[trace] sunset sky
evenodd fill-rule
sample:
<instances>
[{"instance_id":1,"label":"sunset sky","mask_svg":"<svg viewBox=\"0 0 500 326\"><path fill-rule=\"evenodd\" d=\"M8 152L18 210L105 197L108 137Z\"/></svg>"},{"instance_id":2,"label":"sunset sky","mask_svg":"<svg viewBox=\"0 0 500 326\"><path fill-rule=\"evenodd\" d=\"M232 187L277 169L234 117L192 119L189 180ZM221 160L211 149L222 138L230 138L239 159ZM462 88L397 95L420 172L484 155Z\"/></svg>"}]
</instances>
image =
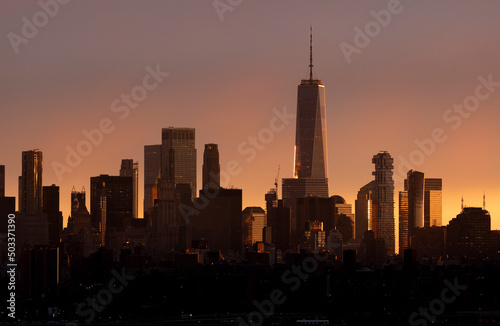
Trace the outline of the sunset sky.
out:
<instances>
[{"instance_id":1,"label":"sunset sky","mask_svg":"<svg viewBox=\"0 0 500 326\"><path fill-rule=\"evenodd\" d=\"M258 144L255 157L249 154L249 137L269 136L263 128L269 128L276 111L295 113L297 86L307 75L309 55L309 25L313 25L315 76L323 81L326 91L330 195L339 194L352 204L360 187L372 180L372 155L386 149L395 160L395 197L397 218L397 192L403 189L401 174L411 168L424 172L427 177L443 178L443 225L459 213L461 196L467 206L482 206L483 189L486 194L486 208L491 212L493 229L500 229L500 152L497 147L500 136L500 41L500 2L451 0L445 1L309 1L221 0L217 10L213 1L72 1L53 9L52 17L40 13L43 7L36 1L1 1L0 6L0 113L0 163L6 166L6 195L17 197L17 180L21 172L21 151L38 148L44 152L43 184L59 184L65 224L70 211L70 192L73 185L78 191L85 185L89 207L90 177L102 174L118 175L122 158L132 158L140 163L140 213L142 217L144 145L161 144L161 127L196 127L196 146L198 150L198 184L200 188L203 150L205 143L219 143L221 170L226 171L228 162L235 161L240 168L223 186L243 188L243 206L264 206L264 194L272 187L280 165L280 178L292 177L295 119L291 118L284 128ZM59 180L53 168L54 164L66 165L67 148L75 149L85 138L83 131L98 128L103 119L108 119L110 132ZM111 104L143 83L148 66L169 74L126 115ZM34 31L22 26L36 18L40 26ZM356 47L356 41L362 45L347 58L342 49ZM366 28L371 36L355 36ZM427 146L424 153L417 144L423 142ZM385 19L382 27L374 18ZM471 110L457 108L463 104Z\"/></svg>"}]
</instances>

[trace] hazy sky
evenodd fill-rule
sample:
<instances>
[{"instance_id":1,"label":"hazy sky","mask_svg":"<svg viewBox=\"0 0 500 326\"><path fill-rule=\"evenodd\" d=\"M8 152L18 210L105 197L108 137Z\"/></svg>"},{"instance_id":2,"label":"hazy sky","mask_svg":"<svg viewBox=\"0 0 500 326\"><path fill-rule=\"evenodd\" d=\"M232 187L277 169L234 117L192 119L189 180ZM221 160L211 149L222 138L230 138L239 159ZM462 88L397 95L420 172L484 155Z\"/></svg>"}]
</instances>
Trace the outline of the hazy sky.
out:
<instances>
[{"instance_id":1,"label":"hazy sky","mask_svg":"<svg viewBox=\"0 0 500 326\"><path fill-rule=\"evenodd\" d=\"M352 205L359 188L372 180L372 155L386 149L395 159L396 170L405 172L411 168L424 172L426 176L443 178L443 225L459 213L462 193L468 206L481 206L484 189L494 228L500 228L500 179L498 142L500 134L500 41L500 1L438 1L305 1L231 0L211 1L74 1L54 7L53 1L41 0L54 17L44 14L38 1L4 1L0 1L0 111L0 164L6 165L6 194L17 197L17 179L21 172L21 151L39 148L44 154L43 185L58 184L61 189L61 206L66 220L70 212L70 192L72 187L88 189L87 204L89 208L90 177L102 174L118 175L122 158L134 158L140 165L140 211L142 215L144 145L161 143L161 127L196 127L196 146L198 150L198 187L201 183L202 154L205 143L219 143L222 171L231 160L239 168L224 185L243 188L243 206L264 206L264 195L272 186L280 165L280 177L292 177L295 119L280 116L287 124L276 124L276 112L295 113L297 85L306 77L309 57L309 24L314 28L314 62L316 77L323 80L326 91L330 186L330 195L340 194ZM103 122L108 132L90 148L85 146L83 131L98 128ZM122 94L130 94L134 90L136 98L146 97L126 114L121 102ZM75 151L79 145L88 155L70 166L65 162L69 147ZM140 92L148 66L164 74L147 80L149 91ZM63 173L59 181L53 164L65 165L73 171ZM397 209L397 192L402 190L402 177L397 175L395 199ZM250 145L248 137L261 137L257 145ZM419 149L418 142L425 143L425 152Z\"/></svg>"}]
</instances>

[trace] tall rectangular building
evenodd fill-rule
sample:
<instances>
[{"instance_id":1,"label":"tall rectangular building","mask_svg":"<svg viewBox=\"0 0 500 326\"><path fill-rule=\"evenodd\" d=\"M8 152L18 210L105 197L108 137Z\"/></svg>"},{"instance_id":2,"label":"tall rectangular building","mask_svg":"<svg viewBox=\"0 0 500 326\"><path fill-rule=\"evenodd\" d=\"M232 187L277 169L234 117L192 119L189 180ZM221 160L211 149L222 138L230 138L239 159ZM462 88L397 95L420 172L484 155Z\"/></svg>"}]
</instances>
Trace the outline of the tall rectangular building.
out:
<instances>
[{"instance_id":1,"label":"tall rectangular building","mask_svg":"<svg viewBox=\"0 0 500 326\"><path fill-rule=\"evenodd\" d=\"M413 248L412 241L418 229L431 227L435 226L440 228L442 219L442 179L438 178L424 178L425 174L421 172L410 170L407 174L407 179L404 180L404 192L400 192L399 236L400 252L408 248Z\"/></svg>"},{"instance_id":2,"label":"tall rectangular building","mask_svg":"<svg viewBox=\"0 0 500 326\"><path fill-rule=\"evenodd\" d=\"M133 214L133 181L132 177L111 176L107 175L99 175L101 176L91 178L91 199L90 203L91 211L91 218L93 226L97 229L104 229L106 233L113 230L122 230L126 227L131 225Z\"/></svg>"},{"instance_id":3,"label":"tall rectangular building","mask_svg":"<svg viewBox=\"0 0 500 326\"><path fill-rule=\"evenodd\" d=\"M120 172L120 176L131 177L133 178L133 218L136 219L138 218L138 197L139 175L139 171L138 162L134 163L132 159L122 159Z\"/></svg>"},{"instance_id":4,"label":"tall rectangular building","mask_svg":"<svg viewBox=\"0 0 500 326\"><path fill-rule=\"evenodd\" d=\"M3 197L5 197L5 167L4 165L0 165L0 198Z\"/></svg>"},{"instance_id":5,"label":"tall rectangular building","mask_svg":"<svg viewBox=\"0 0 500 326\"><path fill-rule=\"evenodd\" d=\"M388 255L393 255L395 251L395 230L394 207L394 186L393 175L394 161L388 152L384 151L373 156L372 163L375 163L375 171L372 173L375 177L373 188L373 205L372 228L376 239L384 239Z\"/></svg>"},{"instance_id":6,"label":"tall rectangular building","mask_svg":"<svg viewBox=\"0 0 500 326\"><path fill-rule=\"evenodd\" d=\"M158 198L157 192L158 188L158 180L161 176L161 162L162 145L146 145L144 148L144 214L146 214L154 204L154 200Z\"/></svg>"},{"instance_id":7,"label":"tall rectangular building","mask_svg":"<svg viewBox=\"0 0 500 326\"><path fill-rule=\"evenodd\" d=\"M356 201L355 202L355 239L362 239L366 231L371 230L372 214L372 199L373 185L374 181L371 182L362 187L358 192Z\"/></svg>"},{"instance_id":8,"label":"tall rectangular building","mask_svg":"<svg viewBox=\"0 0 500 326\"><path fill-rule=\"evenodd\" d=\"M424 208L424 227L431 227L435 226L440 227L442 224L442 178L426 178L425 181Z\"/></svg>"},{"instance_id":9,"label":"tall rectangular building","mask_svg":"<svg viewBox=\"0 0 500 326\"><path fill-rule=\"evenodd\" d=\"M181 183L185 183L190 184L192 193L192 199L195 199L197 187L196 180L196 159L195 136L195 128L176 128L170 127L162 129L162 134L161 175L164 180L172 182L175 185Z\"/></svg>"},{"instance_id":10,"label":"tall rectangular building","mask_svg":"<svg viewBox=\"0 0 500 326\"><path fill-rule=\"evenodd\" d=\"M36 150L22 151L22 174L19 178L19 211L24 214L31 215L40 215L42 212L42 207L43 203L42 198L42 182L43 160L43 155L41 151Z\"/></svg>"},{"instance_id":11,"label":"tall rectangular building","mask_svg":"<svg viewBox=\"0 0 500 326\"><path fill-rule=\"evenodd\" d=\"M62 213L60 210L60 200L59 187L53 184L52 186L43 186L43 213L47 216L48 229L49 245L57 245L60 240L60 233L63 228L63 218Z\"/></svg>"},{"instance_id":12,"label":"tall rectangular building","mask_svg":"<svg viewBox=\"0 0 500 326\"><path fill-rule=\"evenodd\" d=\"M283 179L282 185L284 206L291 207L291 219L292 241L294 245L298 240L298 228L302 228L302 226L297 226L297 216L296 211L297 203L297 199L310 196L325 197L329 197L328 186L328 156L327 147L326 114L325 88L321 81L313 78L312 47L312 29L311 27L310 48L309 79L302 79L298 87L297 98L296 137L294 152L294 171L293 178L287 179Z\"/></svg>"},{"instance_id":13,"label":"tall rectangular building","mask_svg":"<svg viewBox=\"0 0 500 326\"><path fill-rule=\"evenodd\" d=\"M313 78L312 47L312 30L311 28L310 51L309 79L303 79L298 87L297 100L296 135L295 149L294 178L305 178L328 179L328 162L327 143L326 120L326 111L325 88L321 81Z\"/></svg>"},{"instance_id":14,"label":"tall rectangular building","mask_svg":"<svg viewBox=\"0 0 500 326\"><path fill-rule=\"evenodd\" d=\"M399 194L399 254L403 254L405 250L409 248L408 229L408 191L400 191Z\"/></svg>"},{"instance_id":15,"label":"tall rectangular building","mask_svg":"<svg viewBox=\"0 0 500 326\"><path fill-rule=\"evenodd\" d=\"M204 191L207 186L209 189L216 188L220 187L220 170L219 157L218 144L206 144L203 157L203 179L202 188Z\"/></svg>"}]
</instances>

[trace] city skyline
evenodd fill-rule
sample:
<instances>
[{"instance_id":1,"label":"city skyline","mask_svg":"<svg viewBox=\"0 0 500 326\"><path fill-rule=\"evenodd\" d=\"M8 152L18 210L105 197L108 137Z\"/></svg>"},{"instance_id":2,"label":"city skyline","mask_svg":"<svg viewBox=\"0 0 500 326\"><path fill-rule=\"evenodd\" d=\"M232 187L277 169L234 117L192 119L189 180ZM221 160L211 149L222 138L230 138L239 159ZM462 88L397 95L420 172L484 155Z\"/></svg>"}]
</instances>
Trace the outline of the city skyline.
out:
<instances>
[{"instance_id":1,"label":"city skyline","mask_svg":"<svg viewBox=\"0 0 500 326\"><path fill-rule=\"evenodd\" d=\"M192 5L177 3L147 7L148 12L159 27L151 37L141 41L142 51L112 59L116 51L124 51L124 45L118 41L107 45L101 43L128 30L116 30L96 18L96 26L72 35L86 50L76 54L78 46L70 44L62 51L58 51L61 37L69 37L78 24L70 22L80 10L90 10L91 5L76 3L61 7L57 16L26 44L21 44L17 54L12 51L7 38L2 39L6 65L5 79L12 81L1 91L2 111L10 117L1 121L2 137L17 141L2 146L1 164L6 166L6 195L18 197L17 179L21 174L21 152L38 148L44 153L43 186L54 184L60 187L60 199L65 225L70 211L70 192L73 187L90 189L90 177L102 174L117 175L121 159L130 158L139 163L139 217L142 213L144 169L144 145L158 143L161 129L170 126L196 128L196 148L201 149L207 143L219 144L221 172L227 170L228 161L236 161L241 169L240 173L220 182L225 187L231 185L243 189L243 206L265 206L264 194L272 187L278 165L282 167L280 178L292 177L293 149L295 118L290 118L284 129L274 133L272 141L253 148L248 137L257 137L275 116L295 113L295 90L297 79L306 77L304 62L308 59L309 24L314 24L316 76L326 85L330 191L330 195L341 195L353 206L357 190L371 180L371 156L381 150L387 150L395 160L395 193L403 189L402 181L408 170L415 169L443 179L443 226L460 211L460 199L463 193L466 206L481 206L483 189L486 193L486 208L491 212L493 229L500 229L500 213L497 162L500 157L495 148L498 94L493 86L489 99L481 100L478 110L460 119L461 125L455 129L459 115L448 115L455 119L449 124L442 115L473 94L483 80L500 80L500 74L493 58L499 49L489 42L497 25L488 4L454 4L452 12L447 5L403 3L404 11L392 17L391 23L348 63L339 47L340 42L353 43L354 27L362 27L373 18L369 11L386 9L386 1L356 4L325 4L315 7L294 3L284 8L290 22L302 8L308 8L304 16L284 31L273 25L271 15L254 32L243 26L259 18L258 6L245 2L230 12L226 12L222 22L209 2L196 12L201 20L188 27L175 13L185 19ZM103 118L112 118L114 130L104 134L101 142L59 181L53 168L52 162L64 164L68 146L73 149L85 138L83 131L98 128ZM170 74L129 114L112 112L110 103L139 84L150 69L154 69ZM5 4L9 16L1 19L2 32L19 32L23 23L19 17L30 17L41 8L34 2L29 5ZM116 9L125 15L142 7L137 2L121 8L111 3L99 5L105 15ZM434 127L445 130L447 140L441 143L423 141L432 138ZM411 161L417 150L423 155L423 163L405 166L397 176L403 160ZM450 26L433 36L431 26L437 26L439 14L448 13L440 18ZM394 47L403 34L417 44L405 49ZM429 27L411 20L410 13L420 15L429 14ZM89 38L97 30L104 34L95 53ZM484 26L485 33L482 37L466 32L471 25ZM410 55L418 45L427 45L425 56ZM201 184L202 156L197 156L198 191ZM154 8L168 14L169 21L162 25L161 15L152 14ZM267 3L265 8L277 15L280 5ZM244 55L247 44L249 39L256 56ZM196 98L186 97L186 87L196 90ZM439 41L447 36L455 41L441 47ZM169 39L165 45L158 45L159 34ZM340 12L351 12L345 19L334 19ZM122 18L107 15L111 22L120 23ZM82 59L82 55L99 59L94 63ZM180 36L173 35L178 26L184 26ZM19 135L22 126L28 126L31 131ZM138 31L131 40L139 41L141 35ZM53 67L50 74L43 66ZM38 120L48 121L40 127ZM55 63L53 56L62 58ZM334 16L327 22L327 14ZM452 64L446 64L452 55Z\"/></svg>"}]
</instances>

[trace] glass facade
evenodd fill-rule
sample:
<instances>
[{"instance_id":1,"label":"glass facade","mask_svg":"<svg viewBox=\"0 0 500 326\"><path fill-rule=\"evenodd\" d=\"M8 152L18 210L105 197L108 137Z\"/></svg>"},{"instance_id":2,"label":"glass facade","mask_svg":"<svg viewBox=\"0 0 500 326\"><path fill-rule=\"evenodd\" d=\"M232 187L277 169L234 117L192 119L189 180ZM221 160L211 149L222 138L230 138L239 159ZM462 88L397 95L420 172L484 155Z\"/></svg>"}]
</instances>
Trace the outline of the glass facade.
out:
<instances>
[{"instance_id":1,"label":"glass facade","mask_svg":"<svg viewBox=\"0 0 500 326\"><path fill-rule=\"evenodd\" d=\"M362 239L366 231L372 229L371 223L372 209L372 195L373 181L364 186L358 191L357 198L355 202L355 239Z\"/></svg>"},{"instance_id":2,"label":"glass facade","mask_svg":"<svg viewBox=\"0 0 500 326\"><path fill-rule=\"evenodd\" d=\"M42 181L43 159L43 155L41 151L33 150L31 151L26 151L22 152L22 174L19 178L19 211L28 215L40 215L42 212L43 201L42 203Z\"/></svg>"},{"instance_id":3,"label":"glass facade","mask_svg":"<svg viewBox=\"0 0 500 326\"><path fill-rule=\"evenodd\" d=\"M395 231L394 208L394 200L393 159L388 152L382 152L375 155L372 160L375 165L375 171L372 173L375 177L373 188L373 201L372 220L371 225L376 238L380 238L384 239L388 255L393 255L395 251Z\"/></svg>"},{"instance_id":4,"label":"glass facade","mask_svg":"<svg viewBox=\"0 0 500 326\"><path fill-rule=\"evenodd\" d=\"M148 212L148 211L154 204L154 200L157 199L157 181L161 174L161 155L162 145L146 145L144 148L144 213Z\"/></svg>"},{"instance_id":5,"label":"glass facade","mask_svg":"<svg viewBox=\"0 0 500 326\"><path fill-rule=\"evenodd\" d=\"M399 252L400 254L404 253L404 249L408 249L408 191L400 191L399 194Z\"/></svg>"},{"instance_id":6,"label":"glass facade","mask_svg":"<svg viewBox=\"0 0 500 326\"><path fill-rule=\"evenodd\" d=\"M184 183L190 184L192 193L192 199L195 199L197 187L196 180L196 159L195 136L195 128L175 128L171 127L162 129L162 149L161 160L162 178L175 184Z\"/></svg>"},{"instance_id":7,"label":"glass facade","mask_svg":"<svg viewBox=\"0 0 500 326\"><path fill-rule=\"evenodd\" d=\"M442 179L438 178L427 178L425 179L424 216L424 224L427 228L427 226L442 226Z\"/></svg>"},{"instance_id":8,"label":"glass facade","mask_svg":"<svg viewBox=\"0 0 500 326\"><path fill-rule=\"evenodd\" d=\"M219 153L217 144L206 144L203 157L203 162L202 189L205 189L205 187L212 188L220 186L220 174Z\"/></svg>"},{"instance_id":9,"label":"glass facade","mask_svg":"<svg viewBox=\"0 0 500 326\"><path fill-rule=\"evenodd\" d=\"M303 80L298 87L296 129L295 168L294 177L299 178L328 178L328 164L326 122L325 88L319 80Z\"/></svg>"}]
</instances>

